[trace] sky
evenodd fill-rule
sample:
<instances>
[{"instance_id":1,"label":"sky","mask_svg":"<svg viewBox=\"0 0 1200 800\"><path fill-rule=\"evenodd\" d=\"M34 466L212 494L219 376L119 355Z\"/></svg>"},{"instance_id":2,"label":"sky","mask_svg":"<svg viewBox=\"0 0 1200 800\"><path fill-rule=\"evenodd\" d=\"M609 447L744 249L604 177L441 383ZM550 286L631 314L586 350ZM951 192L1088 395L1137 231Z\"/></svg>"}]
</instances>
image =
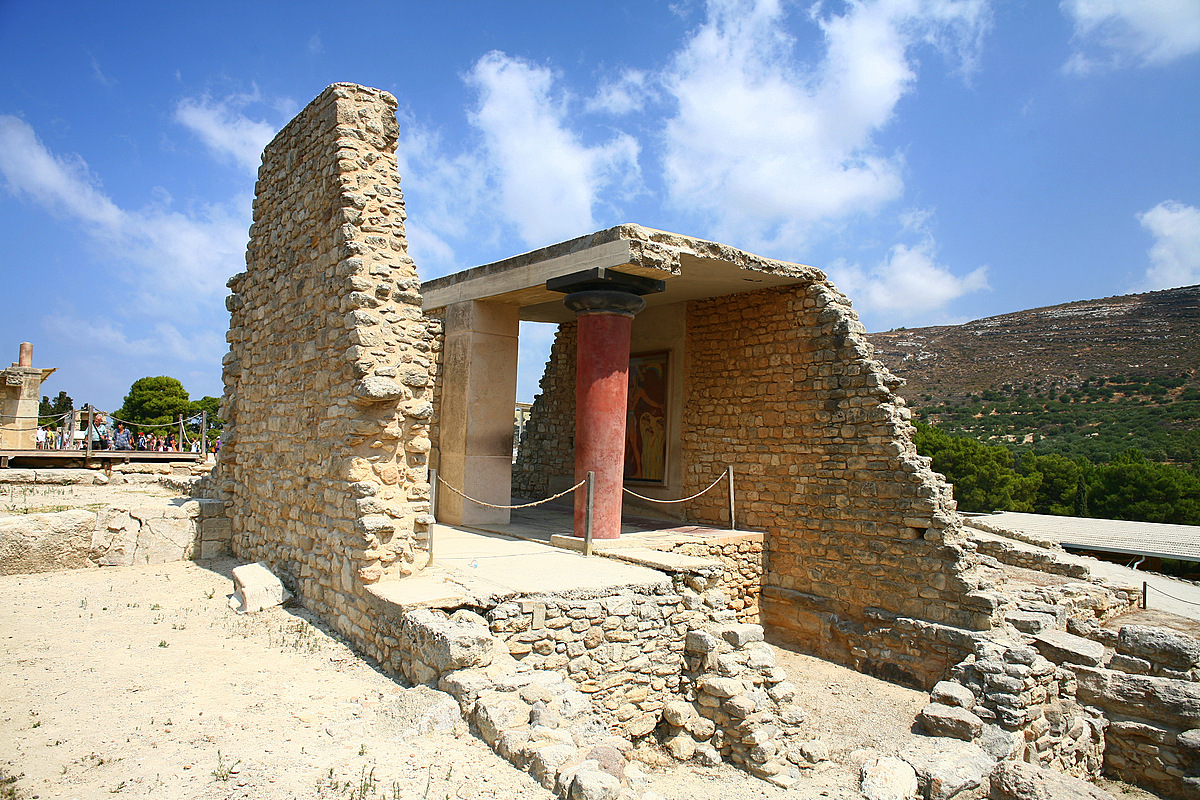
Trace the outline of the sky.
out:
<instances>
[{"instance_id":1,"label":"sky","mask_svg":"<svg viewBox=\"0 0 1200 800\"><path fill-rule=\"evenodd\" d=\"M723 242L771 258L818 266L848 295L869 331L952 323L1050 304L1200 283L1200 2L1196 0L802 0L719 0L556 2L298 2L113 3L0 0L0 362L16 361L20 341L34 342L34 366L58 368L42 389L113 411L138 377L164 375L180 378L193 398L221 393L220 361L227 349L226 279L242 270L260 153L277 131L330 83L348 81L388 90L399 102L398 162L407 205L410 252L424 281L626 222ZM518 400L532 400L553 330L530 323L522 328Z\"/></svg>"}]
</instances>

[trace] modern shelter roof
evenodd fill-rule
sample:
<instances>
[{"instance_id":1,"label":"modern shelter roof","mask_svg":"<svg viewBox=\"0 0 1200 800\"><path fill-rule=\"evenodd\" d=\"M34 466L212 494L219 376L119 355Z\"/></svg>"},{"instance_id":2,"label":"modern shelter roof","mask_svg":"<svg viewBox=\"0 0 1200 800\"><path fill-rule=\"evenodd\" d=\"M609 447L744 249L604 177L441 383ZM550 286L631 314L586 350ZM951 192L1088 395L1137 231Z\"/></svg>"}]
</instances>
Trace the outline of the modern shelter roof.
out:
<instances>
[{"instance_id":1,"label":"modern shelter roof","mask_svg":"<svg viewBox=\"0 0 1200 800\"><path fill-rule=\"evenodd\" d=\"M1068 548L1196 561L1200 561L1200 526L1069 517L1012 512L1001 512L982 517L989 525L999 529L1013 530L1037 537L1055 541Z\"/></svg>"},{"instance_id":2,"label":"modern shelter roof","mask_svg":"<svg viewBox=\"0 0 1200 800\"><path fill-rule=\"evenodd\" d=\"M563 306L562 294L545 289L546 280L599 267L666 281L665 292L645 296L649 307L750 291L764 288L825 280L824 272L813 267L765 258L718 243L629 224L625 224L423 283L421 291L426 312L471 299L519 305L521 320L559 323L573 319L574 314Z\"/></svg>"}]
</instances>

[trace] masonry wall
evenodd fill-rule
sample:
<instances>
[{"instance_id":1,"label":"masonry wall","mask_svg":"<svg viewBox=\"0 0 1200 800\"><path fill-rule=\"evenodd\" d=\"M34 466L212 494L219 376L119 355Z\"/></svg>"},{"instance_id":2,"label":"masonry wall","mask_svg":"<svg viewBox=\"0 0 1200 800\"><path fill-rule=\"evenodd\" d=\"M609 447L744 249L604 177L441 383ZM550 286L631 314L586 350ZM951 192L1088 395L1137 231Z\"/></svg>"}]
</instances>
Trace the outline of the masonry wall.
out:
<instances>
[{"instance_id":1,"label":"masonry wall","mask_svg":"<svg viewBox=\"0 0 1200 800\"><path fill-rule=\"evenodd\" d=\"M760 606L770 638L888 679L928 688L973 650L977 632L992 627L999 603L985 592L977 592L976 555L962 535L949 488L914 449L908 410L895 392L901 382L874 361L862 327L846 298L825 281L688 302L685 352L671 356L685 371L681 449L684 497L702 490L731 463L736 471L737 527L766 533L762 586L747 592L747 604ZM574 406L574 327L562 325L555 341L513 477L518 493L538 497L550 490L554 476L571 474ZM728 525L727 494L716 490L679 508L681 520Z\"/></svg>"},{"instance_id":2,"label":"masonry wall","mask_svg":"<svg viewBox=\"0 0 1200 800\"><path fill-rule=\"evenodd\" d=\"M295 591L299 599L374 656L386 661L386 632L379 629L369 587L418 571L427 561L429 494L426 469L431 413L431 353L436 322L423 319L417 272L406 251L403 204L394 152L398 133L394 98L385 92L349 84L333 84L311 103L266 147L257 184L246 271L231 278L229 351L224 360L223 418L228 420L214 484L217 496L228 501L236 556L266 562Z\"/></svg>"}]
</instances>

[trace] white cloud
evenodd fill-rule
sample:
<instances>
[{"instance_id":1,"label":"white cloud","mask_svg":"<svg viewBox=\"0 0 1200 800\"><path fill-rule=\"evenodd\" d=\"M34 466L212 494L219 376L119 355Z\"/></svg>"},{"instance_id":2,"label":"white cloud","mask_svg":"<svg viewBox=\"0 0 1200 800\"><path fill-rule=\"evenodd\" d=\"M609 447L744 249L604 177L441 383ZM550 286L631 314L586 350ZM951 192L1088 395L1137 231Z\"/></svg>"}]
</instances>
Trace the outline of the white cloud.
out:
<instances>
[{"instance_id":1,"label":"white cloud","mask_svg":"<svg viewBox=\"0 0 1200 800\"><path fill-rule=\"evenodd\" d=\"M593 208L604 188L631 184L638 178L638 143L630 136L622 133L599 145L586 145L568 124L574 100L556 89L556 76L551 70L494 50L477 61L467 80L479 93L478 103L468 119L484 136L484 157L498 189L501 215L511 223L527 246L538 246L594 230Z\"/></svg>"},{"instance_id":2,"label":"white cloud","mask_svg":"<svg viewBox=\"0 0 1200 800\"><path fill-rule=\"evenodd\" d=\"M119 323L111 319L87 318L73 313L69 315L55 313L42 318L44 329L59 341L85 348L90 352L100 351L112 357L142 360L158 358L167 363L188 362L212 363L218 361L228 348L223 337L211 331L202 330L190 336L183 333L174 325L164 322L156 323L149 335L133 339Z\"/></svg>"},{"instance_id":3,"label":"white cloud","mask_svg":"<svg viewBox=\"0 0 1200 800\"><path fill-rule=\"evenodd\" d=\"M707 19L677 55L663 82L679 107L667 124L665 167L669 194L674 204L708 219L718 237L759 246L801 243L813 225L871 212L902 195L902 158L879 152L873 137L891 120L898 102L917 79L913 51L923 44L938 48L964 73L972 68L991 18L984 0L878 0L850 4L843 15L827 14L819 3L810 13L824 35L825 56L817 66L803 63L796 56L796 41L786 32L783 8L777 0L710 0Z\"/></svg>"},{"instance_id":4,"label":"white cloud","mask_svg":"<svg viewBox=\"0 0 1200 800\"><path fill-rule=\"evenodd\" d=\"M174 120L192 130L218 158L232 158L238 165L256 174L261 161L262 151L275 135L278 129L267 121L251 119L240 112L246 105L261 101L258 91L247 94L232 95L216 102L207 95L197 98L184 98L176 105Z\"/></svg>"},{"instance_id":5,"label":"white cloud","mask_svg":"<svg viewBox=\"0 0 1200 800\"><path fill-rule=\"evenodd\" d=\"M961 278L936 261L936 248L932 239L927 237L915 245L895 244L884 259L869 269L839 261L828 269L836 284L845 292L855 299L855 303L861 310L878 313L882 316L908 320L919 319L968 293L989 288L987 278L987 267L980 267Z\"/></svg>"},{"instance_id":6,"label":"white cloud","mask_svg":"<svg viewBox=\"0 0 1200 800\"><path fill-rule=\"evenodd\" d=\"M0 115L0 173L13 194L26 196L53 213L63 214L78 221L111 262L129 271L126 277L144 297L161 298L164 293L176 299L198 296L212 298L223 294L226 277L238 270L243 256L249 222L249 197L228 205L202 205L185 214L168 208L165 201L136 210L121 209L106 195L81 158L55 156L45 147L28 124L13 115ZM147 306L152 314L159 304L158 300Z\"/></svg>"},{"instance_id":7,"label":"white cloud","mask_svg":"<svg viewBox=\"0 0 1200 800\"><path fill-rule=\"evenodd\" d=\"M405 225L410 254L416 263L423 279L431 279L472 265L458 264L452 242L470 240L476 243L492 238L496 233L482 217L481 210L488 207L487 167L480 155L468 152L454 156L449 154L436 131L422 125L405 108L398 111L400 135L397 145L397 159L409 217Z\"/></svg>"},{"instance_id":8,"label":"white cloud","mask_svg":"<svg viewBox=\"0 0 1200 800\"><path fill-rule=\"evenodd\" d=\"M1086 74L1102 68L1114 68L1133 64L1143 66L1161 65L1200 52L1200 4L1195 0L1063 0L1060 7L1073 24L1075 50L1065 66L1067 73Z\"/></svg>"},{"instance_id":9,"label":"white cloud","mask_svg":"<svg viewBox=\"0 0 1200 800\"><path fill-rule=\"evenodd\" d=\"M1200 208L1172 201L1166 201L1136 216L1140 223L1154 238L1154 243L1148 252L1151 264L1147 271L1143 287L1148 290L1171 288L1200 283Z\"/></svg>"},{"instance_id":10,"label":"white cloud","mask_svg":"<svg viewBox=\"0 0 1200 800\"><path fill-rule=\"evenodd\" d=\"M587 101L584 109L591 112L602 112L617 115L623 115L643 110L647 103L657 95L647 71L627 69L617 79L602 83L595 96Z\"/></svg>"}]
</instances>

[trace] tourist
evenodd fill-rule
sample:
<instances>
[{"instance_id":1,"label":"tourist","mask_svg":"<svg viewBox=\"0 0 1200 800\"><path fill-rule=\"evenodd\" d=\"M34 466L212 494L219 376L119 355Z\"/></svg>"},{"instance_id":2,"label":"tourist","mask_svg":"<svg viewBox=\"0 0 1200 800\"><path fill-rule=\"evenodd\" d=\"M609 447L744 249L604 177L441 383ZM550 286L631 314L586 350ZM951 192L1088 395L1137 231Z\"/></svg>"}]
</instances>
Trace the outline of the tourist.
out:
<instances>
[{"instance_id":1,"label":"tourist","mask_svg":"<svg viewBox=\"0 0 1200 800\"><path fill-rule=\"evenodd\" d=\"M46 449L46 429L38 425L36 432L36 449L41 450Z\"/></svg>"},{"instance_id":2,"label":"tourist","mask_svg":"<svg viewBox=\"0 0 1200 800\"><path fill-rule=\"evenodd\" d=\"M118 422L113 441L113 449L118 450L131 450L130 436L129 432L125 430L124 423Z\"/></svg>"}]
</instances>

